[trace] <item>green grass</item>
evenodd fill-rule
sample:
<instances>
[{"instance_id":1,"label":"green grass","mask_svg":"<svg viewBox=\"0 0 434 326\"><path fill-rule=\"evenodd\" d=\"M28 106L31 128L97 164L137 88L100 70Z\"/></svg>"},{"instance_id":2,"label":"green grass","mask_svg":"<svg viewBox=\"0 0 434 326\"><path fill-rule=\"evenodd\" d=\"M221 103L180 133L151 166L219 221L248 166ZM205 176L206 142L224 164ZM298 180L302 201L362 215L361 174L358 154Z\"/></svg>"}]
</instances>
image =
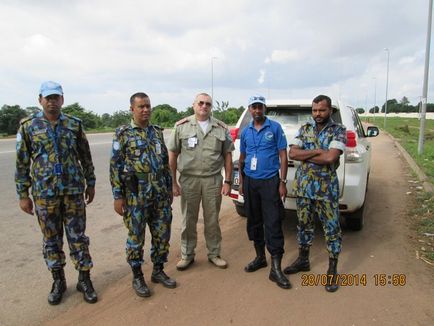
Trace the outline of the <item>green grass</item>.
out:
<instances>
[{"instance_id":1,"label":"green grass","mask_svg":"<svg viewBox=\"0 0 434 326\"><path fill-rule=\"evenodd\" d=\"M434 120L426 120L425 127L425 136L424 149L422 154L418 156L418 143L420 122L417 118L387 117L386 126L385 130L398 140L402 146L411 156L426 175L429 183L434 184ZM434 234L434 198L432 193L421 191L414 196L414 200L407 211L409 217L413 219L418 242L415 244L420 255L434 263L434 238L425 234ZM364 120L378 126L380 129L384 130L384 118L377 117L375 120L368 118Z\"/></svg>"},{"instance_id":2,"label":"green grass","mask_svg":"<svg viewBox=\"0 0 434 326\"><path fill-rule=\"evenodd\" d=\"M418 238L419 242L418 245L421 255L433 262L434 262L434 237L430 235L434 234L434 198L432 193L421 192L417 194L415 200L413 209L409 210L413 217L416 218L416 229L418 234ZM424 250L421 249L422 246Z\"/></svg>"},{"instance_id":3,"label":"green grass","mask_svg":"<svg viewBox=\"0 0 434 326\"><path fill-rule=\"evenodd\" d=\"M418 154L418 142L420 121L416 118L411 118L387 117L386 128L385 130L398 140L403 147L411 156L428 177L428 181L432 184L434 184L434 120L426 120L425 127L425 136L424 149L421 155ZM376 125L380 128L384 130L384 118L377 117L374 122L372 118L368 118L370 122Z\"/></svg>"}]
</instances>

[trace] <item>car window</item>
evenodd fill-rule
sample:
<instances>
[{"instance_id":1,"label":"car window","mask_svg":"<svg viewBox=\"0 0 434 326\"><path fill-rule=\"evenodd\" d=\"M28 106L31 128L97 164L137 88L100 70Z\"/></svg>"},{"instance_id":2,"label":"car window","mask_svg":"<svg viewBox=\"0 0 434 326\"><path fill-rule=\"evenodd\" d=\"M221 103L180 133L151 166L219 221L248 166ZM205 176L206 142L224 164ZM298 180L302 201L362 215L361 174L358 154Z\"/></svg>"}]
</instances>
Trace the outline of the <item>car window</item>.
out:
<instances>
[{"instance_id":1,"label":"car window","mask_svg":"<svg viewBox=\"0 0 434 326\"><path fill-rule=\"evenodd\" d=\"M299 127L308 121L311 117L311 107L277 107L267 107L267 117L282 124L282 125L289 126ZM248 111L244 116L239 126L240 130L237 136L239 140L242 131L253 119ZM341 123L342 121L341 116L339 111L335 107L332 115L332 119L336 122Z\"/></svg>"},{"instance_id":2,"label":"car window","mask_svg":"<svg viewBox=\"0 0 434 326\"><path fill-rule=\"evenodd\" d=\"M355 130L356 130L358 137L365 137L364 130L361 122L356 111L352 109L351 108L352 118L353 122Z\"/></svg>"},{"instance_id":3,"label":"car window","mask_svg":"<svg viewBox=\"0 0 434 326\"><path fill-rule=\"evenodd\" d=\"M308 109L296 109L274 108L269 108L267 112L267 116L271 119L276 121L284 125L291 125L300 126L308 121L311 116L311 111Z\"/></svg>"}]
</instances>

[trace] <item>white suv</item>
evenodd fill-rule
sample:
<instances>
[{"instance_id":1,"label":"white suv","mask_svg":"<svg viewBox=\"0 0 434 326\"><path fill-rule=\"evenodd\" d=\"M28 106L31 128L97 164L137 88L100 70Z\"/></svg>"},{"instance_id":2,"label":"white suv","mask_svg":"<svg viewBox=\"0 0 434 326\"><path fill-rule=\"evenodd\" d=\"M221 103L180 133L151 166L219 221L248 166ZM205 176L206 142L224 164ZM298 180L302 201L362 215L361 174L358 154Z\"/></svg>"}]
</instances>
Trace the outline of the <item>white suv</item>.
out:
<instances>
[{"instance_id":1,"label":"white suv","mask_svg":"<svg viewBox=\"0 0 434 326\"><path fill-rule=\"evenodd\" d=\"M345 154L340 156L340 165L337 171L340 189L339 208L349 228L355 230L362 230L364 221L364 210L365 196L369 179L371 152L371 145L367 138L379 135L379 129L374 126L368 126L366 132L354 108L345 105L341 102L332 102L333 113L332 118L346 127L347 133L347 142ZM298 130L311 116L312 100L269 100L267 104L267 117L280 123L285 132L288 141L293 138ZM234 163L233 184L230 196L233 200L238 214L245 217L243 197L238 193L239 181L238 164L241 132L251 121L251 116L247 108L241 116L235 128L231 129L231 135L235 144L235 150L233 154ZM300 165L298 161L288 160L288 166L287 183L288 193L285 203L285 209L296 210L295 197L292 190L292 184L297 166Z\"/></svg>"}]
</instances>

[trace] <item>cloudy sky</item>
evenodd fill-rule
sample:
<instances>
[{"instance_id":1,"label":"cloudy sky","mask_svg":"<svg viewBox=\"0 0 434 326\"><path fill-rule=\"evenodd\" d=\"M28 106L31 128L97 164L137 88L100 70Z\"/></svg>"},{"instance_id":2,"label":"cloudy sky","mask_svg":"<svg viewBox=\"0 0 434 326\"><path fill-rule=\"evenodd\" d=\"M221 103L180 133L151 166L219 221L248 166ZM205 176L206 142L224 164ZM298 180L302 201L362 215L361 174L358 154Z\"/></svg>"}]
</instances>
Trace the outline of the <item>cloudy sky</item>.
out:
<instances>
[{"instance_id":1,"label":"cloudy sky","mask_svg":"<svg viewBox=\"0 0 434 326\"><path fill-rule=\"evenodd\" d=\"M312 98L321 92L344 100L349 104L363 107L384 104L386 85L387 47L390 52L389 97L399 99L406 95L412 104L417 104L422 94L428 10L428 0L306 0L241 0L197 1L193 0L171 1L58 0L16 1L0 0L0 104L19 105L23 107L36 105L40 82L47 80L59 81L64 87L66 105L77 101L86 108L99 114L128 109L128 97L137 90L149 93L153 105L167 103L182 111L191 104L195 94L203 91L213 93L216 101L229 101L230 106L245 106L249 96L254 93L261 93L270 99L293 98ZM428 102L434 102L434 87L429 87Z\"/></svg>"}]
</instances>

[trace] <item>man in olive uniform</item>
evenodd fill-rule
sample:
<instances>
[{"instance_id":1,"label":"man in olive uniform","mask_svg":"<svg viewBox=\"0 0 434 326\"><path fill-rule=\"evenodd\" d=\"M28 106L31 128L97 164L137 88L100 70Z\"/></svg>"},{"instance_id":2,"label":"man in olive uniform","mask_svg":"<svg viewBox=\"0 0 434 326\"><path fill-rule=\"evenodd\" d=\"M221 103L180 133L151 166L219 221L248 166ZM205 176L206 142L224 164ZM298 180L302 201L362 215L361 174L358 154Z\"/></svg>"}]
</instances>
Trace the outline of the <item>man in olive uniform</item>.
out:
<instances>
[{"instance_id":1,"label":"man in olive uniform","mask_svg":"<svg viewBox=\"0 0 434 326\"><path fill-rule=\"evenodd\" d=\"M169 162L173 177L173 196L181 196L182 223L181 242L181 259L177 265L177 270L186 270L194 261L197 239L197 225L200 203L202 202L205 238L208 251L208 260L219 268L227 268L227 262L220 257L221 245L221 232L218 220L221 205L222 195L228 195L230 191L232 168L232 152L234 148L231 137L225 124L211 116L212 99L206 92L197 95L193 104L194 115L183 119L177 122L169 142ZM223 165L225 169L225 178L224 183L221 172ZM176 176L176 170L180 171L179 185Z\"/></svg>"},{"instance_id":2,"label":"man in olive uniform","mask_svg":"<svg viewBox=\"0 0 434 326\"><path fill-rule=\"evenodd\" d=\"M89 272L93 265L88 247L90 239L85 235L86 221L85 205L92 202L95 194L95 181L94 168L89 146L80 120L62 113L61 108L64 102L63 90L60 84L50 81L42 83L39 94L39 102L44 110L22 120L17 135L16 152L17 150L15 179L20 208L30 215L34 215L33 202L40 227L43 234L43 255L48 268L51 272L54 280L51 291L48 297L48 303L54 305L59 304L66 289L66 283L64 271L65 259L65 254L63 250L63 235L65 231L69 246L71 259L79 273L79 279L76 290L83 292L84 300L90 303L97 302L97 295L91 282ZM29 190L31 186L33 201L29 197Z\"/></svg>"},{"instance_id":3,"label":"man in olive uniform","mask_svg":"<svg viewBox=\"0 0 434 326\"><path fill-rule=\"evenodd\" d=\"M133 270L133 280L132 285L137 295L146 298L152 294L145 282L141 267L144 261L143 256L143 250L146 224L148 224L152 238L151 245L151 259L153 263L152 282L159 283L168 288L176 288L176 282L165 274L163 267L168 255L172 216L171 208L172 198L172 180L168 163L168 154L161 128L150 124L151 110L150 98L144 93L136 93L130 97L130 106L133 117L130 124L117 128L114 136L110 166L110 178L114 199L114 210L124 218L124 223L128 230L126 249L127 261Z\"/></svg>"}]
</instances>

